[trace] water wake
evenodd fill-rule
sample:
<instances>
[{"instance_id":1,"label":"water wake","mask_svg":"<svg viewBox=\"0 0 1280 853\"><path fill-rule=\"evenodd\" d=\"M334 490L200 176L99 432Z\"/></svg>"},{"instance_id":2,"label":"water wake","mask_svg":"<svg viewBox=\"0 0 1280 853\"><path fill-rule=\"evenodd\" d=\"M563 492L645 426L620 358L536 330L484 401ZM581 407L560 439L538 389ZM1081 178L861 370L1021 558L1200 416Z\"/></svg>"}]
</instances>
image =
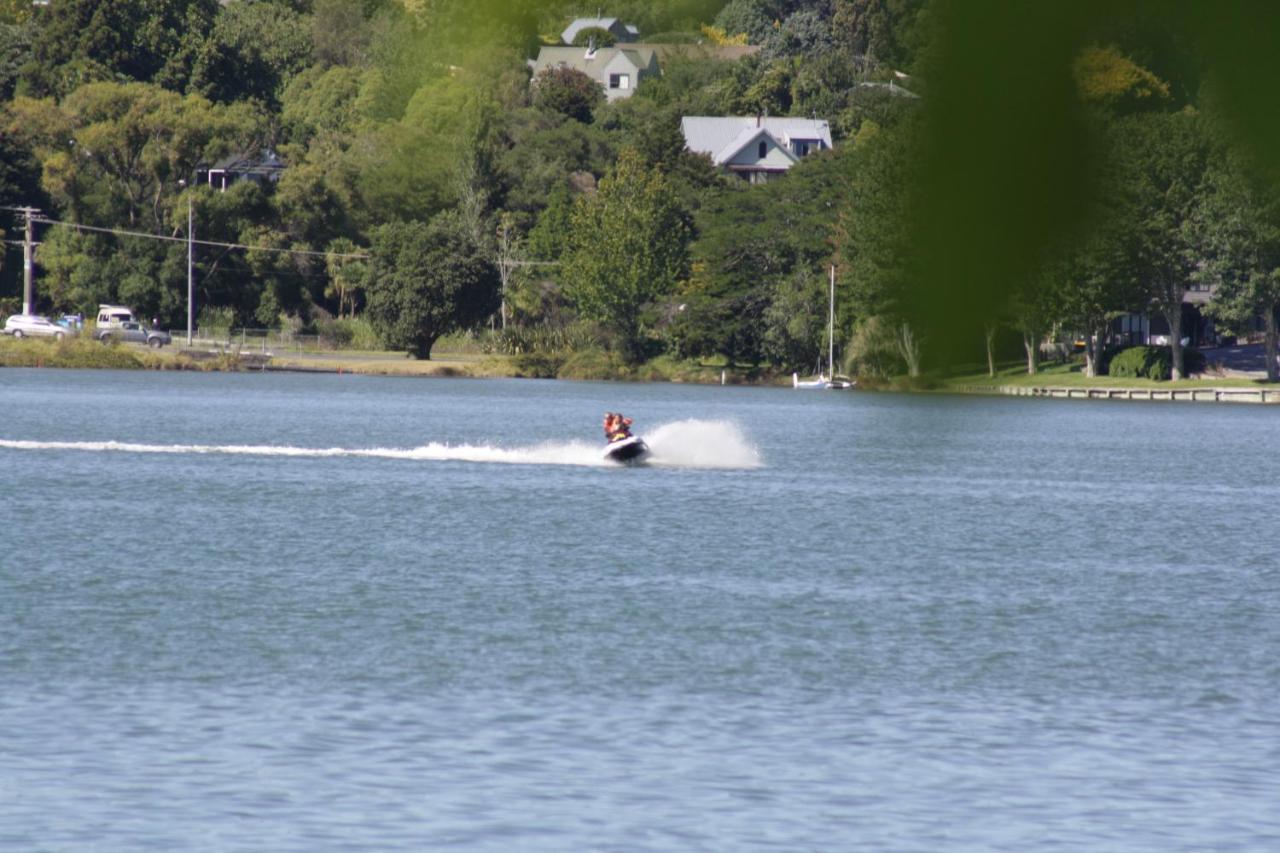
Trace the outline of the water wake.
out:
<instances>
[{"instance_id":1,"label":"water wake","mask_svg":"<svg viewBox=\"0 0 1280 853\"><path fill-rule=\"evenodd\" d=\"M40 441L0 439L0 449L172 454L268 456L308 458L364 457L420 461L462 461L466 462L547 465L612 466L601 456L602 445L582 441L548 442L522 447L506 448L492 445L450 444L435 442L413 448L317 448L271 445L154 444L112 441ZM653 450L651 465L667 467L720 469L756 468L761 464L759 455L735 425L729 422L686 420L660 426L645 438Z\"/></svg>"}]
</instances>

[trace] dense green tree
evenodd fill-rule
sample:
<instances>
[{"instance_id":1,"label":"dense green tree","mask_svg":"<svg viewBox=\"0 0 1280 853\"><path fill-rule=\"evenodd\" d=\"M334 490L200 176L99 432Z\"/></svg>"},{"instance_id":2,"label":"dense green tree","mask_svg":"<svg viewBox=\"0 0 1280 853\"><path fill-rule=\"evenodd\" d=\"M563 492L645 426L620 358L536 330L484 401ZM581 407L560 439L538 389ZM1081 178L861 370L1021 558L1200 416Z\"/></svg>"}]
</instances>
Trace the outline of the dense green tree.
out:
<instances>
[{"instance_id":1,"label":"dense green tree","mask_svg":"<svg viewBox=\"0 0 1280 853\"><path fill-rule=\"evenodd\" d=\"M847 48L853 55L864 59L871 69L882 68L908 70L923 38L923 23L929 5L927 0L833 0L832 31L835 40Z\"/></svg>"},{"instance_id":2,"label":"dense green tree","mask_svg":"<svg viewBox=\"0 0 1280 853\"><path fill-rule=\"evenodd\" d=\"M844 302L860 319L877 318L878 327L890 331L912 376L919 373L923 330L918 319L921 301L927 298L910 243L910 229L922 202L915 190L919 186L917 154L920 142L918 122L907 122L897 128L868 135L856 148L853 175L841 225L841 250L847 298Z\"/></svg>"},{"instance_id":3,"label":"dense green tree","mask_svg":"<svg viewBox=\"0 0 1280 853\"><path fill-rule=\"evenodd\" d=\"M605 95L600 85L583 72L567 67L546 68L534 78L531 84L534 105L541 109L555 112L584 123L590 123L593 118L593 111L605 102Z\"/></svg>"},{"instance_id":4,"label":"dense green tree","mask_svg":"<svg viewBox=\"0 0 1280 853\"><path fill-rule=\"evenodd\" d=\"M281 127L286 142L304 146L321 134L331 140L348 140L357 124L359 116L357 105L363 74L359 70L343 67L324 68L318 65L307 69L293 77L283 91L280 115Z\"/></svg>"},{"instance_id":5,"label":"dense green tree","mask_svg":"<svg viewBox=\"0 0 1280 853\"><path fill-rule=\"evenodd\" d=\"M1237 149L1222 151L1214 160L1210 175L1211 190L1204 199L1203 220L1209 259L1207 277L1218 285L1207 311L1227 328L1241 335L1252 331L1257 320L1262 322L1268 382L1280 381L1277 359L1280 352L1280 188L1274 178L1263 172Z\"/></svg>"},{"instance_id":6,"label":"dense green tree","mask_svg":"<svg viewBox=\"0 0 1280 853\"><path fill-rule=\"evenodd\" d=\"M567 292L584 316L598 321L615 334L624 358L633 364L643 357L644 309L655 299L670 292L686 269L688 229L670 194L668 182L657 169L646 168L640 155L632 149L623 149L614 168L602 179L598 193L580 198L575 208L563 272Z\"/></svg>"},{"instance_id":7,"label":"dense green tree","mask_svg":"<svg viewBox=\"0 0 1280 853\"><path fill-rule=\"evenodd\" d=\"M1211 143L1199 116L1188 111L1175 114L1149 113L1118 121L1113 132L1118 160L1116 187L1127 237L1132 241L1138 279L1144 284L1153 305L1168 322L1174 380L1184 377L1182 334L1182 302L1201 265L1203 241L1200 210L1205 191Z\"/></svg>"},{"instance_id":8,"label":"dense green tree","mask_svg":"<svg viewBox=\"0 0 1280 853\"><path fill-rule=\"evenodd\" d=\"M32 36L35 28L29 24L0 23L0 100L7 100L13 96L23 68L30 61Z\"/></svg>"},{"instance_id":9,"label":"dense green tree","mask_svg":"<svg viewBox=\"0 0 1280 853\"><path fill-rule=\"evenodd\" d=\"M1116 46L1092 46L1080 52L1073 64L1073 75L1082 100L1118 116L1151 109L1162 109L1170 104L1170 89L1167 83L1123 54Z\"/></svg>"},{"instance_id":10,"label":"dense green tree","mask_svg":"<svg viewBox=\"0 0 1280 853\"><path fill-rule=\"evenodd\" d=\"M323 66L342 66L361 67L369 61L374 28L368 13L374 10L361 7L369 4L356 3L351 0L315 0L313 7L312 32L315 60Z\"/></svg>"},{"instance_id":11,"label":"dense green tree","mask_svg":"<svg viewBox=\"0 0 1280 853\"><path fill-rule=\"evenodd\" d=\"M614 140L602 128L527 108L507 116L504 129L506 140L498 154L496 166L500 172L506 209L535 212L546 205L554 192L567 188L570 177L576 173L602 175L615 154Z\"/></svg>"},{"instance_id":12,"label":"dense green tree","mask_svg":"<svg viewBox=\"0 0 1280 853\"><path fill-rule=\"evenodd\" d=\"M433 345L441 335L476 324L499 308L499 278L496 268L481 253L464 224L451 214L441 214L427 224L412 222L388 223L375 230L365 285L368 301L368 316L376 332L388 348L405 349L415 358L429 359Z\"/></svg>"},{"instance_id":13,"label":"dense green tree","mask_svg":"<svg viewBox=\"0 0 1280 853\"><path fill-rule=\"evenodd\" d=\"M773 19L767 11L767 4L757 0L729 0L716 15L713 23L731 36L742 33L746 34L750 44L762 44L772 30Z\"/></svg>"},{"instance_id":14,"label":"dense green tree","mask_svg":"<svg viewBox=\"0 0 1280 853\"><path fill-rule=\"evenodd\" d=\"M32 45L32 60L23 71L25 92L29 94L61 96L91 80L118 79L152 82L172 88L181 88L187 81L196 44L208 33L219 10L217 0L59 0L42 9L36 20L36 30Z\"/></svg>"},{"instance_id":15,"label":"dense green tree","mask_svg":"<svg viewBox=\"0 0 1280 853\"><path fill-rule=\"evenodd\" d=\"M96 224L162 227L167 202L180 191L179 181L193 178L197 164L215 159L247 143L261 128L261 117L247 106L218 107L198 96L183 96L146 83L97 83L84 86L67 96L60 106L46 100L16 99L9 107L11 131L23 138L42 162L44 187L71 215Z\"/></svg>"},{"instance_id":16,"label":"dense green tree","mask_svg":"<svg viewBox=\"0 0 1280 853\"><path fill-rule=\"evenodd\" d=\"M190 88L215 101L224 102L252 99L274 107L278 105L284 87L292 76L311 64L313 46L309 19L284 5L270 2L236 2L222 7L206 40L199 46L192 69Z\"/></svg>"},{"instance_id":17,"label":"dense green tree","mask_svg":"<svg viewBox=\"0 0 1280 853\"><path fill-rule=\"evenodd\" d=\"M826 327L825 287L819 287L832 254L831 237L836 227L836 210L844 194L851 149L808 156L784 177L760 186L748 186L736 180L706 194L694 220L697 237L691 248L691 274L675 296L686 307L676 316L669 333L685 355L720 354L735 360L758 361L766 357L795 368L811 366L823 345L818 335L806 337L804 329Z\"/></svg>"}]
</instances>

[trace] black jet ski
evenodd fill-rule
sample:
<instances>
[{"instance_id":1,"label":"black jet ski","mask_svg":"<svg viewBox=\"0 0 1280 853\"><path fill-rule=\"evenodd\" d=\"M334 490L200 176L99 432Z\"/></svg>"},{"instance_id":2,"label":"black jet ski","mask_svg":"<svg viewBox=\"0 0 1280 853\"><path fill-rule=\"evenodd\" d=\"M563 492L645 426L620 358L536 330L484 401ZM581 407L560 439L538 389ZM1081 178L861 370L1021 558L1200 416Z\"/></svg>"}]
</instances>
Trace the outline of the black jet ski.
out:
<instances>
[{"instance_id":1,"label":"black jet ski","mask_svg":"<svg viewBox=\"0 0 1280 853\"><path fill-rule=\"evenodd\" d=\"M651 453L648 446L639 436L628 435L609 442L603 452L605 459L621 463L635 464L641 461Z\"/></svg>"}]
</instances>

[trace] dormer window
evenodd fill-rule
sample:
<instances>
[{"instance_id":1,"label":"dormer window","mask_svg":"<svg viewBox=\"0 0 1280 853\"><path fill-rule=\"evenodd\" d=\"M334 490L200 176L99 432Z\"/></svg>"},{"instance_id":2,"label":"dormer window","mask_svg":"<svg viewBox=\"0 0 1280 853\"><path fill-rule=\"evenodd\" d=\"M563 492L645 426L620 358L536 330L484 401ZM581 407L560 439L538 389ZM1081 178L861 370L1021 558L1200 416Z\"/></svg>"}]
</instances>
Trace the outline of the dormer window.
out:
<instances>
[{"instance_id":1,"label":"dormer window","mask_svg":"<svg viewBox=\"0 0 1280 853\"><path fill-rule=\"evenodd\" d=\"M625 90L630 88L630 74L625 74L617 73L615 74L610 74L609 81L609 88L614 89Z\"/></svg>"}]
</instances>

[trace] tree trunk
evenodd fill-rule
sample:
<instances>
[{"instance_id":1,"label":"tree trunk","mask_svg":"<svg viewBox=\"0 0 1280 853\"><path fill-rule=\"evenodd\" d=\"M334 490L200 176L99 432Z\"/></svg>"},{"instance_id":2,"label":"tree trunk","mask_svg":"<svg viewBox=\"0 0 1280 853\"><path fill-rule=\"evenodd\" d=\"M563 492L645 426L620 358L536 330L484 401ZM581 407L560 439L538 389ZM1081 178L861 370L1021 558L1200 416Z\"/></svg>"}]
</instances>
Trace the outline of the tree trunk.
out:
<instances>
[{"instance_id":1,"label":"tree trunk","mask_svg":"<svg viewBox=\"0 0 1280 853\"><path fill-rule=\"evenodd\" d=\"M1085 375L1090 378L1096 378L1101 375L1101 366L1105 345L1105 327L1090 329L1087 334L1086 345L1086 364Z\"/></svg>"},{"instance_id":2,"label":"tree trunk","mask_svg":"<svg viewBox=\"0 0 1280 853\"><path fill-rule=\"evenodd\" d=\"M1181 339L1181 321L1182 317L1181 302L1172 306L1172 311L1167 308L1163 312L1168 323L1170 331L1169 335L1172 358L1172 365L1171 380L1176 381L1184 378L1184 363Z\"/></svg>"},{"instance_id":3,"label":"tree trunk","mask_svg":"<svg viewBox=\"0 0 1280 853\"><path fill-rule=\"evenodd\" d=\"M410 355L414 358L420 360L430 360L430 353L438 336L433 336L427 337L420 337L414 341L413 347L410 351Z\"/></svg>"},{"instance_id":4,"label":"tree trunk","mask_svg":"<svg viewBox=\"0 0 1280 853\"><path fill-rule=\"evenodd\" d=\"M1039 349L1039 337L1030 333L1024 331L1023 336L1024 348L1026 352L1027 360L1027 371L1028 375L1034 375L1038 373Z\"/></svg>"},{"instance_id":5,"label":"tree trunk","mask_svg":"<svg viewBox=\"0 0 1280 853\"><path fill-rule=\"evenodd\" d=\"M920 361L919 342L909 325L904 322L899 325L897 337L898 349L908 367L908 375L913 378L920 376Z\"/></svg>"},{"instance_id":6,"label":"tree trunk","mask_svg":"<svg viewBox=\"0 0 1280 853\"><path fill-rule=\"evenodd\" d=\"M1268 306L1264 312L1265 324L1264 344L1268 382L1275 382L1280 381L1280 369L1277 365L1278 343L1279 332L1277 327L1276 312L1276 306Z\"/></svg>"},{"instance_id":7,"label":"tree trunk","mask_svg":"<svg viewBox=\"0 0 1280 853\"><path fill-rule=\"evenodd\" d=\"M994 338L998 327L994 324L986 324L984 327L987 359L988 367L988 375L993 378L996 373L994 357Z\"/></svg>"}]
</instances>

